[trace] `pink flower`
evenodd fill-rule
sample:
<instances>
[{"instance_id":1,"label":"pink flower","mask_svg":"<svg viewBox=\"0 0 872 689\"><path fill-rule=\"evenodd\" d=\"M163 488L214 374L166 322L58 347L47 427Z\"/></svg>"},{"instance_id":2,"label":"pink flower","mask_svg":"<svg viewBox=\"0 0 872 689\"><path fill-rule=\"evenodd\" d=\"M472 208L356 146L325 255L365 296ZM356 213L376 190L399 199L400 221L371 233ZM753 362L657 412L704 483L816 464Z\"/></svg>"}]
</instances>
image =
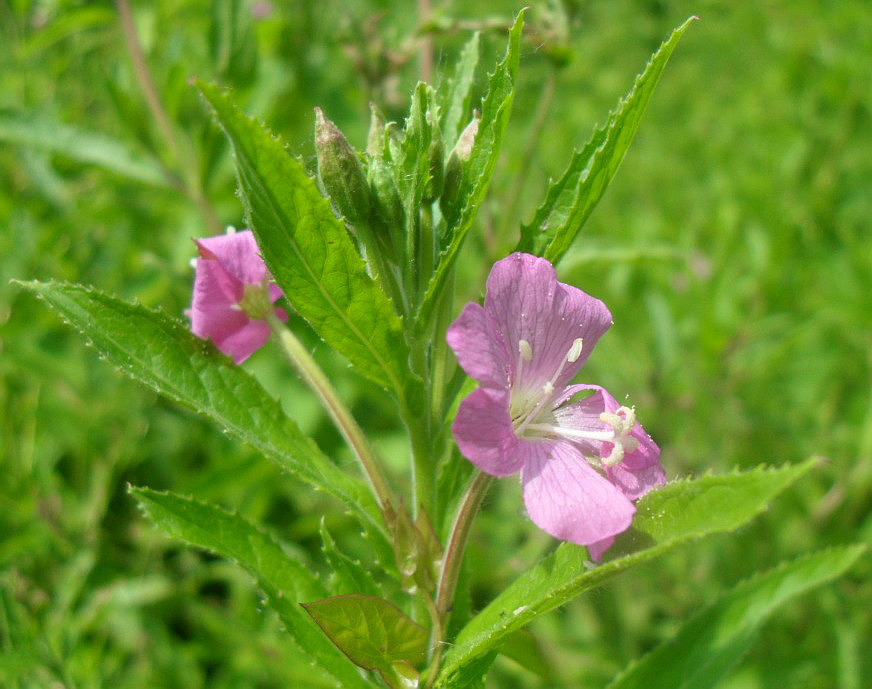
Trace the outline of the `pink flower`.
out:
<instances>
[{"instance_id":1,"label":"pink flower","mask_svg":"<svg viewBox=\"0 0 872 689\"><path fill-rule=\"evenodd\" d=\"M556 538L587 546L595 560L611 545L614 536L629 528L635 509L632 501L666 481L657 446L635 420L635 410L621 405L601 386L569 385L613 320L605 304L576 288L557 281L554 268L547 260L518 252L496 263L489 275L484 307L470 302L448 330L447 340L465 371L481 385L461 402L452 430L461 453L484 472L501 477L520 471L526 510L535 524ZM593 391L588 397L572 403L575 394Z\"/></svg>"},{"instance_id":2,"label":"pink flower","mask_svg":"<svg viewBox=\"0 0 872 689\"><path fill-rule=\"evenodd\" d=\"M203 239L196 241L200 257L196 262L192 308L185 312L190 318L193 333L203 339L210 338L221 352L232 357L236 364L241 364L268 340L271 328L264 320L271 310L284 322L289 318L283 309L271 305L283 295L281 289L273 283L264 262L258 253L258 248L251 230L245 230Z\"/></svg>"}]
</instances>

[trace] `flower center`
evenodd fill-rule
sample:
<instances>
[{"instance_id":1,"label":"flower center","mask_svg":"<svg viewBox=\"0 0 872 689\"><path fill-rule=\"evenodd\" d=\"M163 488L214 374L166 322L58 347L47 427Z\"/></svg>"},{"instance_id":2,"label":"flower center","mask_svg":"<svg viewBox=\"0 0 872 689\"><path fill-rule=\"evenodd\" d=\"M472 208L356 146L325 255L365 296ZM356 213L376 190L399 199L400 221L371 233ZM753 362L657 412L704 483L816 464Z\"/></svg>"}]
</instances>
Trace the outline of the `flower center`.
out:
<instances>
[{"instance_id":1,"label":"flower center","mask_svg":"<svg viewBox=\"0 0 872 689\"><path fill-rule=\"evenodd\" d=\"M516 433L521 436L524 430L540 421L552 420L551 412L553 408L548 404L554 399L555 385L567 363L575 363L582 353L583 345L583 338L576 338L552 377L538 389L531 391L522 390L522 376L524 364L532 361L533 353L531 345L527 340L522 339L518 341L519 359L512 387L512 398L510 406L510 411Z\"/></svg>"},{"instance_id":2,"label":"flower center","mask_svg":"<svg viewBox=\"0 0 872 689\"><path fill-rule=\"evenodd\" d=\"M244 284L244 290L242 299L238 303L237 307L246 314L249 318L257 320L265 319L269 314L272 308L268 287L268 283Z\"/></svg>"},{"instance_id":3,"label":"flower center","mask_svg":"<svg viewBox=\"0 0 872 689\"><path fill-rule=\"evenodd\" d=\"M524 339L518 341L519 359L511 393L510 412L516 436L527 439L564 438L573 442L598 446L602 443L610 443L612 448L608 455L595 461L606 467L616 466L622 462L626 453L636 451L640 442L630 434L636 424L634 408L621 406L614 412L601 412L598 418L608 429L599 430L563 425L554 415L555 384L567 364L576 362L582 353L583 343L582 338L576 338L551 379L538 389L524 390L521 386L521 377L524 365L532 361L533 353L530 343Z\"/></svg>"}]
</instances>

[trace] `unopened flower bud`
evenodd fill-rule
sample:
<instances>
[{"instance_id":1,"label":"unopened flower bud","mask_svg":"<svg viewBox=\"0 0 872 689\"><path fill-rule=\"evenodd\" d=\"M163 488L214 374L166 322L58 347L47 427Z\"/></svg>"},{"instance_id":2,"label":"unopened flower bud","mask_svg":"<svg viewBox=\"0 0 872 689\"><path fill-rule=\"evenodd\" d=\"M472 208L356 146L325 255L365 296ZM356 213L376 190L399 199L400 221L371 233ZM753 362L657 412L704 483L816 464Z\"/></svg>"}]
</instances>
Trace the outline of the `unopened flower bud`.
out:
<instances>
[{"instance_id":1,"label":"unopened flower bud","mask_svg":"<svg viewBox=\"0 0 872 689\"><path fill-rule=\"evenodd\" d=\"M405 215L401 199L391 170L388 164L381 158L373 158L370 162L368 169L368 178L370 183L377 219L387 228L394 243L399 242L403 232Z\"/></svg>"},{"instance_id":2,"label":"unopened flower bud","mask_svg":"<svg viewBox=\"0 0 872 689\"><path fill-rule=\"evenodd\" d=\"M429 179L424 196L425 201L430 202L439 198L442 192L444 183L444 167L445 163L444 148L440 128L434 123L432 129L432 139L428 150L429 168Z\"/></svg>"},{"instance_id":3,"label":"unopened flower bud","mask_svg":"<svg viewBox=\"0 0 872 689\"><path fill-rule=\"evenodd\" d=\"M346 138L334 123L324 117L320 108L315 108L316 121L315 128L315 144L320 178L325 189L342 215L349 221L354 223L368 218L370 207L370 190L359 159Z\"/></svg>"},{"instance_id":4,"label":"unopened flower bud","mask_svg":"<svg viewBox=\"0 0 872 689\"><path fill-rule=\"evenodd\" d=\"M370 157L375 158L382 158L384 150L385 128L385 123L384 119L378 111L375 104L370 103L371 114L370 125L367 142L367 152Z\"/></svg>"},{"instance_id":5,"label":"unopened flower bud","mask_svg":"<svg viewBox=\"0 0 872 689\"><path fill-rule=\"evenodd\" d=\"M451 152L445 165L444 182L440 204L443 213L450 222L460 213L459 202L459 193L462 185L464 164L470 159L479 125L479 117L474 117L463 131Z\"/></svg>"}]
</instances>

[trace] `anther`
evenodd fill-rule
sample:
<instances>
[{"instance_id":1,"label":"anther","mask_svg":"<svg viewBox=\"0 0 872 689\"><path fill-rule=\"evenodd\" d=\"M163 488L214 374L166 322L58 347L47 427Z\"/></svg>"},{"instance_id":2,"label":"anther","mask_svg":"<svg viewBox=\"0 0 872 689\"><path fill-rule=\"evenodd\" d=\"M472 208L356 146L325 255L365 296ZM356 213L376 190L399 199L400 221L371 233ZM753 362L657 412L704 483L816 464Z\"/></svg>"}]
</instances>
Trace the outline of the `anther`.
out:
<instances>
[{"instance_id":1,"label":"anther","mask_svg":"<svg viewBox=\"0 0 872 689\"><path fill-rule=\"evenodd\" d=\"M532 359L532 348L529 342L524 339L520 339L518 343L518 347L520 355L523 361L530 362Z\"/></svg>"},{"instance_id":2,"label":"anther","mask_svg":"<svg viewBox=\"0 0 872 689\"><path fill-rule=\"evenodd\" d=\"M575 363L581 355L583 347L583 338L576 338L573 343L566 357L567 362L571 363Z\"/></svg>"}]
</instances>

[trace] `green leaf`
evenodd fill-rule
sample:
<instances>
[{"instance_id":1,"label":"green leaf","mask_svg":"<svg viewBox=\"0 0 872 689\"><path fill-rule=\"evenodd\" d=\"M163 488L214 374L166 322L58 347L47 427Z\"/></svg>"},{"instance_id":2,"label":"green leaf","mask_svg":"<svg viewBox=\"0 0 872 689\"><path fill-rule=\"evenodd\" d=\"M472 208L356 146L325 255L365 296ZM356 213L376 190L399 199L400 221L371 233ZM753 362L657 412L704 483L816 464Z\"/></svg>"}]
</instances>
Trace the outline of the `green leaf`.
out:
<instances>
[{"instance_id":1,"label":"green leaf","mask_svg":"<svg viewBox=\"0 0 872 689\"><path fill-rule=\"evenodd\" d=\"M816 464L815 459L796 465L785 465L775 469L761 468L746 472L674 482L647 495L639 501L631 530L621 535L608 553L613 559L592 569L585 549L568 543L561 544L556 551L517 579L465 626L447 654L437 687L462 687L486 669L477 660L500 645L506 637L539 616L563 605L580 594L598 586L610 578L634 566L647 562L689 541L714 533L731 531L741 526L765 508L772 499Z\"/></svg>"},{"instance_id":2,"label":"green leaf","mask_svg":"<svg viewBox=\"0 0 872 689\"><path fill-rule=\"evenodd\" d=\"M198 86L230 141L235 155L237 174L247 222L254 232L266 263L291 304L311 325L327 344L346 357L368 378L401 398L408 373L408 354L400 321L387 297L367 274L364 262L358 254L343 223L336 217L301 163L286 152L282 143L260 124L240 111L220 89L198 81Z\"/></svg>"},{"instance_id":3,"label":"green leaf","mask_svg":"<svg viewBox=\"0 0 872 689\"><path fill-rule=\"evenodd\" d=\"M32 114L2 110L0 114L0 140L38 150L60 155L84 164L91 164L136 181L161 187L170 187L169 178L158 161L144 154L139 154L121 142L99 133L86 131Z\"/></svg>"},{"instance_id":4,"label":"green leaf","mask_svg":"<svg viewBox=\"0 0 872 689\"><path fill-rule=\"evenodd\" d=\"M475 32L462 50L455 70L452 76L440 91L444 96L442 110L442 131L445 137L446 147L449 151L456 141L469 116L472 91L480 53L480 32Z\"/></svg>"},{"instance_id":5,"label":"green leaf","mask_svg":"<svg viewBox=\"0 0 872 689\"><path fill-rule=\"evenodd\" d=\"M322 550L333 573L330 583L329 589L331 593L342 594L363 593L361 594L379 595L381 592L368 571L362 566L360 562L349 557L340 551L331 535L326 528L324 517L321 518L320 533L322 540Z\"/></svg>"},{"instance_id":6,"label":"green leaf","mask_svg":"<svg viewBox=\"0 0 872 689\"><path fill-rule=\"evenodd\" d=\"M397 156L393 167L397 185L401 197L406 219L404 256L406 261L404 268L407 288L416 284L418 280L420 251L416 243L419 238L419 211L425 191L430 180L429 150L434 134L432 120L430 116L433 96L432 88L420 81L414 90L410 111L405 123L404 136L398 147Z\"/></svg>"},{"instance_id":7,"label":"green leaf","mask_svg":"<svg viewBox=\"0 0 872 689\"><path fill-rule=\"evenodd\" d=\"M643 72L636 78L633 88L610 115L605 125L595 130L591 138L582 150L575 152L567 169L559 180L550 184L545 200L539 208L530 224L522 226L520 240L516 250L543 256L555 264L562 258L603 195L618 169L634 137L647 106L669 59L686 29L697 17L691 17L675 30L653 55Z\"/></svg>"},{"instance_id":8,"label":"green leaf","mask_svg":"<svg viewBox=\"0 0 872 689\"><path fill-rule=\"evenodd\" d=\"M272 537L238 516L214 506L170 493L163 493L144 488L131 487L130 491L150 520L164 533L194 546L208 550L236 562L250 573L267 596L270 604L301 648L315 662L331 674L342 687L371 688L371 684L362 678L354 666L326 639L298 605L299 601L325 595L324 587L307 566L291 558Z\"/></svg>"},{"instance_id":9,"label":"green leaf","mask_svg":"<svg viewBox=\"0 0 872 689\"><path fill-rule=\"evenodd\" d=\"M500 649L500 655L511 659L530 672L540 677L547 682L551 682L553 673L551 663L544 652L542 644L528 629L521 629L508 637Z\"/></svg>"},{"instance_id":10,"label":"green leaf","mask_svg":"<svg viewBox=\"0 0 872 689\"><path fill-rule=\"evenodd\" d=\"M376 596L354 594L327 598L302 605L332 642L359 667L378 672L390 686L399 689L403 684L396 676L395 666L400 663L417 666L425 660L429 632L412 620L394 605Z\"/></svg>"},{"instance_id":11,"label":"green leaf","mask_svg":"<svg viewBox=\"0 0 872 689\"><path fill-rule=\"evenodd\" d=\"M502 141L510 115L519 62L520 42L526 10L522 10L518 15L510 32L506 55L489 79L488 91L482 103L480 120L473 148L469 160L464 164L460 195L467 200L456 224L448 229L443 240L448 246L440 255L436 271L429 283L417 317L418 329L424 332L461 247L487 191L499 154Z\"/></svg>"},{"instance_id":12,"label":"green leaf","mask_svg":"<svg viewBox=\"0 0 872 689\"><path fill-rule=\"evenodd\" d=\"M196 411L219 425L232 435L277 462L288 471L342 501L365 526L383 562L392 562L392 550L386 538L378 505L362 481L345 473L328 459L311 439L307 438L252 376L220 354L208 343L195 337L183 323L163 313L125 302L80 285L31 282L24 285L46 301L91 341L99 353L130 376L159 393Z\"/></svg>"},{"instance_id":13,"label":"green leaf","mask_svg":"<svg viewBox=\"0 0 872 689\"><path fill-rule=\"evenodd\" d=\"M865 550L865 546L859 545L821 551L785 564L745 581L682 626L674 637L632 665L609 685L609 689L704 689L714 686L749 647L758 629L775 610L793 597L838 577L848 570Z\"/></svg>"}]
</instances>

